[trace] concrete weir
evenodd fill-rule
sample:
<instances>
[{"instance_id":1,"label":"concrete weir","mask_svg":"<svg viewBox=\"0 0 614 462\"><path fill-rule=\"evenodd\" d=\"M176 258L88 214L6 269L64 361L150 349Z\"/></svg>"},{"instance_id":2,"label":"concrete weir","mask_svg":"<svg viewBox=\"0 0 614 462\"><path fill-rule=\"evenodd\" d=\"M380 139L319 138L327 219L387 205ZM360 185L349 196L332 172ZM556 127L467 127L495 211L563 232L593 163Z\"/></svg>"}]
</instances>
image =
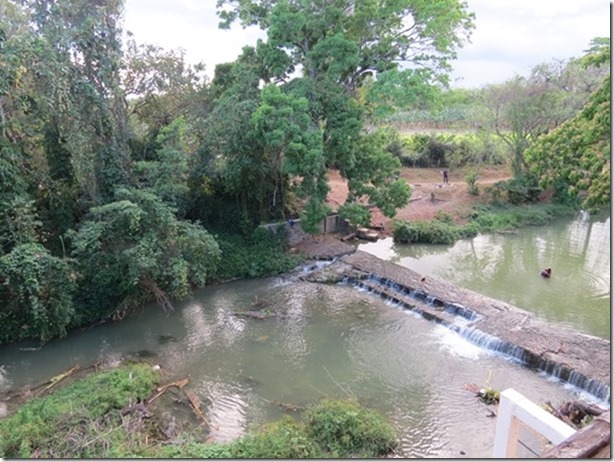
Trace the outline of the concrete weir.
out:
<instances>
[{"instance_id":1,"label":"concrete weir","mask_svg":"<svg viewBox=\"0 0 614 462\"><path fill-rule=\"evenodd\" d=\"M431 277L426 278L412 270L380 259L365 252L357 251L353 254L343 256L330 265L309 275L306 279L315 282L352 284L419 314L426 319L439 323L458 333L473 343L498 352L520 362L528 367L543 372L584 390L599 400L610 401L610 341L578 332L565 326L538 319L534 314L516 307L480 294Z\"/></svg>"}]
</instances>

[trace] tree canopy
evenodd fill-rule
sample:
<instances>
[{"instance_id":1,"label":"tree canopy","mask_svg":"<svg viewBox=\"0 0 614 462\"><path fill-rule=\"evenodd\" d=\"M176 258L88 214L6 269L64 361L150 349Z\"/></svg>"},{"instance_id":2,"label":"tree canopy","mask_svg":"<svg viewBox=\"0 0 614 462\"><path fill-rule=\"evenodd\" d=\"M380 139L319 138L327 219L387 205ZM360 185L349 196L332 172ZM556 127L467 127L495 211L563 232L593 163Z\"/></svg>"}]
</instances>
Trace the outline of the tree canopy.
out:
<instances>
[{"instance_id":1,"label":"tree canopy","mask_svg":"<svg viewBox=\"0 0 614 462\"><path fill-rule=\"evenodd\" d=\"M573 198L582 197L582 206L590 210L597 209L611 202L610 182L611 166L611 82L609 72L599 86L590 96L584 107L573 117L546 135L539 138L535 144L528 149L526 157L533 173L538 176L543 187L553 186L559 195ZM610 55L610 43L608 39L596 39L581 62L587 66L608 64Z\"/></svg>"},{"instance_id":2,"label":"tree canopy","mask_svg":"<svg viewBox=\"0 0 614 462\"><path fill-rule=\"evenodd\" d=\"M0 342L35 336L43 341L65 334L71 327L122 316L125 310L155 299L164 306L214 278L232 250L217 231L233 232L258 245L259 256L270 240L255 237L258 224L300 216L303 228L314 233L327 213L328 171L336 168L348 182L349 196L339 211L356 224L370 221L369 205L376 205L389 217L409 201L411 190L400 176L400 161L388 151L389 136L370 123L403 102L430 97L436 85L445 84L450 64L473 30L473 16L461 0L275 1L219 0L218 11L223 23L257 24L267 32L267 38L248 48L233 62L218 65L210 82L202 76L203 66L186 64L184 54L141 43L122 31L123 0L0 0L0 326Z\"/></svg>"}]
</instances>

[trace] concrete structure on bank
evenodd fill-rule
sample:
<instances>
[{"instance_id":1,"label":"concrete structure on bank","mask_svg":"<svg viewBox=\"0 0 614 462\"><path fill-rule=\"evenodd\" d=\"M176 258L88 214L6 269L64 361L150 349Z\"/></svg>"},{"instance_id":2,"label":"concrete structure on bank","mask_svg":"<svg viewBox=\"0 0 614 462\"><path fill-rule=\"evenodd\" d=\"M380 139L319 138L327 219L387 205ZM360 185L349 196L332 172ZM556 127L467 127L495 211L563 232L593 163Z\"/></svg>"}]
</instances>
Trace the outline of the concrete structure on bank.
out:
<instances>
[{"instance_id":1,"label":"concrete structure on bank","mask_svg":"<svg viewBox=\"0 0 614 462\"><path fill-rule=\"evenodd\" d=\"M531 368L545 372L587 391L599 399L606 401L610 399L610 341L578 332L565 326L540 320L532 313L486 296L431 277L425 278L419 273L361 251L342 256L329 266L310 275L308 281L334 283L343 281L357 284L376 294L401 304L405 308L420 313L423 317L448 327L476 344L515 358Z\"/></svg>"}]
</instances>

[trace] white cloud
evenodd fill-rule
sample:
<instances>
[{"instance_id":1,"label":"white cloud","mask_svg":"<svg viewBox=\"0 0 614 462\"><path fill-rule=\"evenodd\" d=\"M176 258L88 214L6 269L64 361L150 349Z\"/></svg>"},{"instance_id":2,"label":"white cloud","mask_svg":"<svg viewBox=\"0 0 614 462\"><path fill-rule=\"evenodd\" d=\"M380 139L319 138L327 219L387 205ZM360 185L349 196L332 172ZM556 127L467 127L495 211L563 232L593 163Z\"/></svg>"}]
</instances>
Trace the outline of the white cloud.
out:
<instances>
[{"instance_id":1,"label":"white cloud","mask_svg":"<svg viewBox=\"0 0 614 462\"><path fill-rule=\"evenodd\" d=\"M452 77L456 86L473 87L505 80L517 74L525 74L535 65L555 59L565 59L581 56L592 38L599 36L610 36L610 3L604 0L467 0L469 9L476 13L476 26L470 43L460 50L458 58L453 64L454 71ZM255 45L258 38L265 38L264 33L257 28L243 29L236 25L230 30L221 30L216 27L220 19L215 15L215 0L126 0L125 17L125 28L133 32L138 42L154 43L168 49L181 48L185 50L187 60L192 63L203 61L207 68L207 73L211 76L217 63L233 61L239 55L244 45Z\"/></svg>"},{"instance_id":2,"label":"white cloud","mask_svg":"<svg viewBox=\"0 0 614 462\"><path fill-rule=\"evenodd\" d=\"M556 59L567 59L581 56L592 38L599 36L610 36L610 3L602 0L468 0L469 9L476 13L476 25L471 44L466 45L459 53L458 59L454 64L453 78L462 78L456 85L466 87L475 87L488 83L499 82L512 77L516 74L526 75L533 66Z\"/></svg>"}]
</instances>

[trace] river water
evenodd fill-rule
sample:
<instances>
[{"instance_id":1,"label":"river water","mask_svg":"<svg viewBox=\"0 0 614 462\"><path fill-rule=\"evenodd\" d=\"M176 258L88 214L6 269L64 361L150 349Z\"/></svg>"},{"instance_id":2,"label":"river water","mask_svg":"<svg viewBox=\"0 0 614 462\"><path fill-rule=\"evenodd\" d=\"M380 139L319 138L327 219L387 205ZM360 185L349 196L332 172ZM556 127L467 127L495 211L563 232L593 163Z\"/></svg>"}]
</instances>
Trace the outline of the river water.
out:
<instances>
[{"instance_id":1,"label":"river water","mask_svg":"<svg viewBox=\"0 0 614 462\"><path fill-rule=\"evenodd\" d=\"M120 322L70 334L67 338L51 342L39 351L23 351L24 342L0 348L1 379L4 389L39 383L77 364L86 366L102 359L111 360L125 355L138 356L161 365L167 381L190 375L189 389L197 394L212 425L210 437L215 441L227 441L262 423L280 418L283 413L276 402L305 406L325 396L339 398L354 396L362 403L385 414L395 427L401 443L398 455L404 457L461 457L482 458L491 457L496 423L488 408L466 389L467 384L487 385L500 390L512 387L536 403L548 401L558 405L567 400L588 397L577 390L469 343L456 334L349 285L323 285L304 282L292 276L240 281L206 287L187 299L177 303L174 312L166 313L158 306L151 305ZM279 315L274 318L261 320L242 317L236 314L251 309L256 305ZM556 283L561 267L552 263L554 275L550 283ZM538 268L552 261L537 258L533 265Z\"/></svg>"},{"instance_id":2,"label":"river water","mask_svg":"<svg viewBox=\"0 0 614 462\"><path fill-rule=\"evenodd\" d=\"M591 218L581 214L572 219L561 218L546 226L524 228L509 234L484 234L471 239L461 240L453 245L395 245L391 238L360 245L359 249L396 263L428 276L433 276L503 301L532 312L543 319L564 324L582 332L609 339L611 334L610 313L611 228L609 215L598 215ZM552 268L552 277L548 279L540 278L540 271L547 267Z\"/></svg>"}]
</instances>

